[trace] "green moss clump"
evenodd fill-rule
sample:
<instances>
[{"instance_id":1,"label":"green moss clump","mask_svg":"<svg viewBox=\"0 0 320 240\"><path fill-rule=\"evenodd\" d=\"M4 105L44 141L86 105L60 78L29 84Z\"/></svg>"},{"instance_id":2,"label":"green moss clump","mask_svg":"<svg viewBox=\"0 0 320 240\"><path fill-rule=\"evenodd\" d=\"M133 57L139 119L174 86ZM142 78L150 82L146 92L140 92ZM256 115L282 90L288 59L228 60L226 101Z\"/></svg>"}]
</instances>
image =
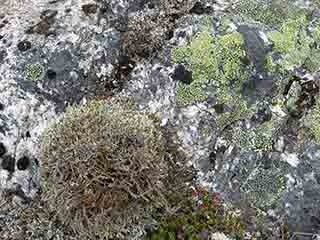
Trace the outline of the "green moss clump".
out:
<instances>
[{"instance_id":1,"label":"green moss clump","mask_svg":"<svg viewBox=\"0 0 320 240\"><path fill-rule=\"evenodd\" d=\"M174 63L184 64L192 71L193 81L189 86L182 83L177 85L177 101L178 105L187 105L192 104L198 101L203 101L210 94L205 90L205 86L211 85L215 87L216 97L221 101L225 101L226 95L230 95L230 89L234 89L239 90L241 81L247 79L248 75L241 63L241 58L245 56L245 53L243 49L243 39L240 33L231 33L215 38L210 35L210 33L203 31L194 36L190 44L173 49L172 54L172 59Z\"/></svg>"},{"instance_id":2,"label":"green moss clump","mask_svg":"<svg viewBox=\"0 0 320 240\"><path fill-rule=\"evenodd\" d=\"M180 212L170 216L164 217L158 228L148 234L146 238L148 240L171 240L177 239L176 236L179 235L179 239L187 239L198 240L202 239L200 233L205 230L211 233L218 232L222 232L240 239L243 239L245 230L245 226L241 221L239 216L226 212L223 208L222 203L217 193L210 194L204 190L199 190L194 193L196 201L191 202L187 205L182 207Z\"/></svg>"},{"instance_id":3,"label":"green moss clump","mask_svg":"<svg viewBox=\"0 0 320 240\"><path fill-rule=\"evenodd\" d=\"M38 63L34 63L32 64L27 64L24 69L24 77L28 80L36 81L40 79L42 77L44 70L42 65Z\"/></svg>"},{"instance_id":4,"label":"green moss clump","mask_svg":"<svg viewBox=\"0 0 320 240\"><path fill-rule=\"evenodd\" d=\"M306 118L306 122L310 125L309 131L311 135L312 136L313 136L315 141L320 144L320 98L319 96L316 100L316 104L313 108L312 110Z\"/></svg>"}]
</instances>

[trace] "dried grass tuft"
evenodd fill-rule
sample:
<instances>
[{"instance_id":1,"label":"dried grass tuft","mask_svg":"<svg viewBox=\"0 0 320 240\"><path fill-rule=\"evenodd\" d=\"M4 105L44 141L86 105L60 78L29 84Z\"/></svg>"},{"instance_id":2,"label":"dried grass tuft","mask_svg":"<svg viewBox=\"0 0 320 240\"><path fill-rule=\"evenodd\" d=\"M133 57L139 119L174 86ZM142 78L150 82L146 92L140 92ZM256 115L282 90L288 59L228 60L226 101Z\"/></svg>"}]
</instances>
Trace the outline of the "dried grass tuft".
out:
<instances>
[{"instance_id":1,"label":"dried grass tuft","mask_svg":"<svg viewBox=\"0 0 320 240\"><path fill-rule=\"evenodd\" d=\"M70 225L75 232L90 239L96 236L109 238L129 222L142 215L152 207L166 206L166 200L162 193L164 189L161 181L167 174L166 154L162 135L154 116L150 114L128 110L122 105L123 101L95 101L83 106L76 106L68 108L62 121L51 126L42 136L41 147L42 175L44 179L45 187L44 198L57 213L58 218L63 224ZM126 217L122 217L125 212Z\"/></svg>"}]
</instances>

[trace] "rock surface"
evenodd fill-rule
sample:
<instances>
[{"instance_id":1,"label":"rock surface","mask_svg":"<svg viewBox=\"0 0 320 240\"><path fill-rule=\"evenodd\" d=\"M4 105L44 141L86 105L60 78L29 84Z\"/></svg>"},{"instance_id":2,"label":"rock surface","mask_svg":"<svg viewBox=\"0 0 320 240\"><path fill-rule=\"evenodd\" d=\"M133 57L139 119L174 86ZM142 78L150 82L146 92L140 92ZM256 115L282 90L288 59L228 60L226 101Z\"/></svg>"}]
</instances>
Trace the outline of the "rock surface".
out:
<instances>
[{"instance_id":1,"label":"rock surface","mask_svg":"<svg viewBox=\"0 0 320 240\"><path fill-rule=\"evenodd\" d=\"M0 7L0 187L2 191L0 210L0 235L5 239L72 239L72 234L51 219L44 206L34 206L35 211L21 213L21 208L33 203L40 191L40 173L39 144L41 133L51 122L61 119L66 106L95 98L104 98L117 94L133 96L141 110L147 110L158 114L164 127L169 125L177 131L176 140L190 160L190 164L198 169L198 181L212 191L220 193L224 200L240 211L252 231L260 231L260 239L279 239L279 230L284 222L292 234L292 239L310 239L320 233L320 144L308 130L320 122L307 121L319 97L320 81L320 15L318 1L274 1L270 0L250 1L172 1L134 0L95 0L90 1L56 0L4 0ZM212 63L207 66L220 74L203 77L199 81L206 100L180 106L176 100L179 93L177 89L179 84L193 85L198 79L192 62L174 62L173 50L191 44L197 33L207 31L214 40L239 33L243 40L242 56L222 71ZM228 96L239 100L221 101L219 89L220 79L211 76L222 77L237 64L249 71L238 89L232 88L237 76L228 83ZM140 46L131 34L127 34L136 22L140 24L156 15L155 24L144 42ZM210 239L228 239L224 234L214 233ZM287 9L293 16L281 14L282 9ZM130 50L141 48L141 52L134 54ZM292 20L295 16L303 16L297 20ZM245 115L242 111L242 106L246 106ZM163 22L164 16L168 17L168 22ZM167 7L160 4L167 1Z\"/></svg>"}]
</instances>

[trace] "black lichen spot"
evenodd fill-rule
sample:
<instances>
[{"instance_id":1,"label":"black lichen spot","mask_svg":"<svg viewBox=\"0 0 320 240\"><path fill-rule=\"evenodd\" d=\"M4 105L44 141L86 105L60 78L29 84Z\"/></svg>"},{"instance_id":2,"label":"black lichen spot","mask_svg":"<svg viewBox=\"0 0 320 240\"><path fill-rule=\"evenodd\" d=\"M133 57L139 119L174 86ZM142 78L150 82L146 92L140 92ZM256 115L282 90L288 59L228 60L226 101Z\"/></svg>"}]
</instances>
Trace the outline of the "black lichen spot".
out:
<instances>
[{"instance_id":1,"label":"black lichen spot","mask_svg":"<svg viewBox=\"0 0 320 240\"><path fill-rule=\"evenodd\" d=\"M190 11L191 14L208 14L212 12L212 9L209 7L204 6L204 4L203 3L199 1L200 2L196 2Z\"/></svg>"},{"instance_id":2,"label":"black lichen spot","mask_svg":"<svg viewBox=\"0 0 320 240\"><path fill-rule=\"evenodd\" d=\"M24 52L30 49L31 47L31 42L25 40L20 42L19 42L17 46L20 51Z\"/></svg>"},{"instance_id":3,"label":"black lichen spot","mask_svg":"<svg viewBox=\"0 0 320 240\"><path fill-rule=\"evenodd\" d=\"M119 57L119 67L121 71L121 73L125 75L126 76L128 76L131 72L133 69L135 65L135 62L131 60L128 56L123 55Z\"/></svg>"},{"instance_id":4,"label":"black lichen spot","mask_svg":"<svg viewBox=\"0 0 320 240\"><path fill-rule=\"evenodd\" d=\"M216 153L213 151L212 151L209 156L209 161L213 168L214 170L216 163Z\"/></svg>"},{"instance_id":5,"label":"black lichen spot","mask_svg":"<svg viewBox=\"0 0 320 240\"><path fill-rule=\"evenodd\" d=\"M71 8L67 8L66 10L65 8L65 13L69 13L73 10Z\"/></svg>"},{"instance_id":6,"label":"black lichen spot","mask_svg":"<svg viewBox=\"0 0 320 240\"><path fill-rule=\"evenodd\" d=\"M35 158L34 160L36 165L39 166L39 160Z\"/></svg>"},{"instance_id":7,"label":"black lichen spot","mask_svg":"<svg viewBox=\"0 0 320 240\"><path fill-rule=\"evenodd\" d=\"M6 148L3 143L0 142L0 157L2 157L6 152Z\"/></svg>"},{"instance_id":8,"label":"black lichen spot","mask_svg":"<svg viewBox=\"0 0 320 240\"><path fill-rule=\"evenodd\" d=\"M30 132L28 130L26 133L26 137L29 138L31 137Z\"/></svg>"},{"instance_id":9,"label":"black lichen spot","mask_svg":"<svg viewBox=\"0 0 320 240\"><path fill-rule=\"evenodd\" d=\"M7 53L6 50L1 50L0 53L0 64L3 63L4 59L7 57Z\"/></svg>"},{"instance_id":10,"label":"black lichen spot","mask_svg":"<svg viewBox=\"0 0 320 240\"><path fill-rule=\"evenodd\" d=\"M54 18L58 13L58 11L49 9L44 11L41 14L40 19L48 21L49 20Z\"/></svg>"},{"instance_id":11,"label":"black lichen spot","mask_svg":"<svg viewBox=\"0 0 320 240\"><path fill-rule=\"evenodd\" d=\"M30 161L28 157L25 156L21 158L17 161L17 168L22 171L22 170L26 170L28 167L30 163Z\"/></svg>"},{"instance_id":12,"label":"black lichen spot","mask_svg":"<svg viewBox=\"0 0 320 240\"><path fill-rule=\"evenodd\" d=\"M48 79L52 80L56 78L57 73L53 70L52 69L48 69L47 71L47 75Z\"/></svg>"},{"instance_id":13,"label":"black lichen spot","mask_svg":"<svg viewBox=\"0 0 320 240\"><path fill-rule=\"evenodd\" d=\"M0 103L0 111L3 111L5 107L4 104Z\"/></svg>"},{"instance_id":14,"label":"black lichen spot","mask_svg":"<svg viewBox=\"0 0 320 240\"><path fill-rule=\"evenodd\" d=\"M192 82L192 72L185 69L185 68L182 64L178 64L175 68L174 72L172 76L173 79L177 81L180 81L186 84L191 84Z\"/></svg>"},{"instance_id":15,"label":"black lichen spot","mask_svg":"<svg viewBox=\"0 0 320 240\"><path fill-rule=\"evenodd\" d=\"M213 106L216 112L216 113L221 114L224 112L224 104L223 103L221 104L217 104Z\"/></svg>"},{"instance_id":16,"label":"black lichen spot","mask_svg":"<svg viewBox=\"0 0 320 240\"><path fill-rule=\"evenodd\" d=\"M148 4L148 8L150 9L154 9L155 8L155 4L151 2Z\"/></svg>"},{"instance_id":17,"label":"black lichen spot","mask_svg":"<svg viewBox=\"0 0 320 240\"><path fill-rule=\"evenodd\" d=\"M97 12L98 6L95 4L86 4L82 6L82 11L87 15L91 14L95 14Z\"/></svg>"},{"instance_id":18,"label":"black lichen spot","mask_svg":"<svg viewBox=\"0 0 320 240\"><path fill-rule=\"evenodd\" d=\"M7 172L13 173L15 169L15 158L13 158L13 157L9 155L6 155L2 157L2 167L3 169L9 171Z\"/></svg>"},{"instance_id":19,"label":"black lichen spot","mask_svg":"<svg viewBox=\"0 0 320 240\"><path fill-rule=\"evenodd\" d=\"M172 39L174 35L174 31L173 30L169 30L166 34L166 40L168 40Z\"/></svg>"}]
</instances>

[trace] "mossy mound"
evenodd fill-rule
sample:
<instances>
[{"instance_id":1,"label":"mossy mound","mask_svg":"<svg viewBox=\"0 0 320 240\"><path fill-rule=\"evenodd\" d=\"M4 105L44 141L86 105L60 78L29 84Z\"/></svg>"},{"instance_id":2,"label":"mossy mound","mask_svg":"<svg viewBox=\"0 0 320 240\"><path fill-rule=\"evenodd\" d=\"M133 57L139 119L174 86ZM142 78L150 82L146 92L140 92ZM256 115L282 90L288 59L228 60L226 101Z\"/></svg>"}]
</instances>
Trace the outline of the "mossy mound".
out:
<instances>
[{"instance_id":1,"label":"mossy mound","mask_svg":"<svg viewBox=\"0 0 320 240\"><path fill-rule=\"evenodd\" d=\"M63 223L71 226L75 232L86 239L96 239L95 236L106 237L108 239L121 231L121 227L126 225L132 220L142 215L147 216L149 207L159 207L164 203L162 178L166 173L167 166L165 160L165 153L162 135L154 116L150 114L137 111L124 107L123 103L128 101L94 101L82 106L74 106L68 108L62 121L54 124L43 135L41 140L41 158L43 166L42 174L46 189L44 198L48 201L52 209L57 212L58 219Z\"/></svg>"}]
</instances>

